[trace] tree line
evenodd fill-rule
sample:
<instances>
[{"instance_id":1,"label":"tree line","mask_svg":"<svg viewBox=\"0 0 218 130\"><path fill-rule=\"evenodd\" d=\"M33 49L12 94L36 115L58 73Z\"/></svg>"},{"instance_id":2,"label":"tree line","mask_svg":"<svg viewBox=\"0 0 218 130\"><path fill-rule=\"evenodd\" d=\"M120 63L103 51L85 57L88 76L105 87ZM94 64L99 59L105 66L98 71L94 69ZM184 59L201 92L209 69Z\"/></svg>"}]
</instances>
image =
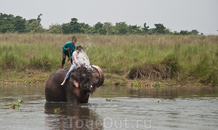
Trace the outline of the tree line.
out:
<instances>
[{"instance_id":1,"label":"tree line","mask_svg":"<svg viewBox=\"0 0 218 130\"><path fill-rule=\"evenodd\" d=\"M96 23L93 27L88 24L84 23L79 23L77 18L71 18L70 22L68 23L58 24L54 24L50 25L48 29L43 28L41 24L41 18L42 14L39 14L37 18L35 19L26 20L26 19L20 16L15 16L11 14L6 14L0 13L0 33L12 32L23 33L41 33L45 32L59 34L71 34L76 33L91 34L112 35L119 35L134 34L138 34L142 35L147 34L160 34L181 35L199 35L199 32L196 30L189 31L185 30L181 30L180 32L175 32L177 31L171 32L169 28L168 30L162 23L154 24L156 28L149 28L145 22L143 25L143 27L135 25L127 25L126 22L119 22L114 25L110 22L101 23L101 22ZM200 34L203 35L203 33Z\"/></svg>"}]
</instances>

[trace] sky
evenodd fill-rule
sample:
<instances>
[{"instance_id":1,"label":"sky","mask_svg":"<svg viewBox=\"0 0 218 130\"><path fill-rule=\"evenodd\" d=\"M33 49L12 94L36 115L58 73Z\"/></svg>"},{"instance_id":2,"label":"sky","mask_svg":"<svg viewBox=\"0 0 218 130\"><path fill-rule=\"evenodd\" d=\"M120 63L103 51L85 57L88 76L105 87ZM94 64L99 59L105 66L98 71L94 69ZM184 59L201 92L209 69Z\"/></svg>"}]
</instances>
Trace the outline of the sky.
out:
<instances>
[{"instance_id":1,"label":"sky","mask_svg":"<svg viewBox=\"0 0 218 130\"><path fill-rule=\"evenodd\" d=\"M182 30L186 30L190 31L195 29L202 33L206 35L218 35L218 0L0 0L0 13L12 14L15 16L19 15L27 20L32 19L36 19L39 14L42 13L41 19L42 19L41 23L43 27L48 29L50 25L54 24L58 24L69 23L72 18L77 18L79 23L83 22L92 26L99 22L103 23L106 22L110 22L114 25L118 22L125 22L129 25L135 25L143 27L145 22L149 28L155 28L154 24L160 23L173 32L175 31L179 32Z\"/></svg>"}]
</instances>

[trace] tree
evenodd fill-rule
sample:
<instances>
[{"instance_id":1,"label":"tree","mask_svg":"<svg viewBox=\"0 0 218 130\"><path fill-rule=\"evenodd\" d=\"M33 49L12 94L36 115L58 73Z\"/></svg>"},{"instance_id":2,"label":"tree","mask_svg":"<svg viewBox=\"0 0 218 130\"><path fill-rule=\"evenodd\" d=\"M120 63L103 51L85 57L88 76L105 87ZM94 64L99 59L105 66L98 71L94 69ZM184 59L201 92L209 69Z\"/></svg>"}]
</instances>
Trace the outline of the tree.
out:
<instances>
[{"instance_id":1,"label":"tree","mask_svg":"<svg viewBox=\"0 0 218 130\"><path fill-rule=\"evenodd\" d=\"M96 23L93 27L85 23L79 23L77 18L71 18L71 21L68 23L64 23L61 25L55 24L57 25L50 25L49 28L48 32L51 33L60 33L69 34L76 33L97 34L104 34L102 35L108 34L106 35L115 34L123 34L121 35L130 34L155 34L186 35L200 35L198 31L196 30L189 31L185 30L181 30L180 32L171 32L169 28L168 30L163 24L157 23L159 24L154 24L156 28L153 28L149 29L149 25L148 27L145 22L142 28L140 26L134 25L127 25L126 22L119 22L115 24L115 26L111 25L113 24L109 22L102 23L100 22ZM20 16L15 16L11 14L6 14L0 13L0 33L13 32L23 33L28 32L36 32L38 33L43 32L48 30L42 28L41 23L42 19L41 18L42 14L39 14L36 19L31 19L27 20L23 18ZM202 32L201 35L205 35Z\"/></svg>"},{"instance_id":2,"label":"tree","mask_svg":"<svg viewBox=\"0 0 218 130\"><path fill-rule=\"evenodd\" d=\"M62 24L62 32L65 34L69 34L70 32L70 24L69 23L66 23Z\"/></svg>"},{"instance_id":3,"label":"tree","mask_svg":"<svg viewBox=\"0 0 218 130\"><path fill-rule=\"evenodd\" d=\"M151 35L152 34L157 34L156 29L154 28L152 28L148 30L147 33Z\"/></svg>"},{"instance_id":4,"label":"tree","mask_svg":"<svg viewBox=\"0 0 218 130\"><path fill-rule=\"evenodd\" d=\"M108 22L105 22L103 26L105 29L106 27L107 33L107 35L112 34L113 30L113 26L112 23Z\"/></svg>"},{"instance_id":5,"label":"tree","mask_svg":"<svg viewBox=\"0 0 218 130\"><path fill-rule=\"evenodd\" d=\"M88 24L83 23L79 23L79 26L84 29L84 33L89 34L91 34L92 30L92 27Z\"/></svg>"},{"instance_id":6,"label":"tree","mask_svg":"<svg viewBox=\"0 0 218 130\"><path fill-rule=\"evenodd\" d=\"M31 32L36 33L34 32L40 33L46 30L42 28L41 23L41 18L42 14L39 14L37 18L38 19L31 19L27 21L27 27L26 28L27 32Z\"/></svg>"},{"instance_id":7,"label":"tree","mask_svg":"<svg viewBox=\"0 0 218 130\"><path fill-rule=\"evenodd\" d=\"M20 16L16 16L15 18L15 16L10 14L8 15L9 14L4 14L0 13L0 31L1 33L10 32L15 32L24 33L26 29L26 20Z\"/></svg>"},{"instance_id":8,"label":"tree","mask_svg":"<svg viewBox=\"0 0 218 130\"><path fill-rule=\"evenodd\" d=\"M47 32L51 33L58 34L62 33L62 29L61 25L55 24L57 25L53 25L53 24L49 26L49 31Z\"/></svg>"},{"instance_id":9,"label":"tree","mask_svg":"<svg viewBox=\"0 0 218 130\"><path fill-rule=\"evenodd\" d=\"M95 24L94 27L94 32L92 33L104 34L108 33L107 32L106 28L103 27L103 23L99 22Z\"/></svg>"},{"instance_id":10,"label":"tree","mask_svg":"<svg viewBox=\"0 0 218 130\"><path fill-rule=\"evenodd\" d=\"M70 25L70 33L77 33L81 31L79 31L78 22L77 24L78 19L76 18L71 18Z\"/></svg>"},{"instance_id":11,"label":"tree","mask_svg":"<svg viewBox=\"0 0 218 130\"><path fill-rule=\"evenodd\" d=\"M192 34L186 30L181 30L180 33L180 35L187 35Z\"/></svg>"},{"instance_id":12,"label":"tree","mask_svg":"<svg viewBox=\"0 0 218 130\"><path fill-rule=\"evenodd\" d=\"M165 34L173 35L174 33L169 30L171 29L165 29Z\"/></svg>"},{"instance_id":13,"label":"tree","mask_svg":"<svg viewBox=\"0 0 218 130\"><path fill-rule=\"evenodd\" d=\"M71 18L71 19L70 23L68 23L62 24L62 32L65 34L80 33L85 33L85 29L81 26L82 25L78 23L78 19L76 18Z\"/></svg>"},{"instance_id":14,"label":"tree","mask_svg":"<svg viewBox=\"0 0 218 130\"><path fill-rule=\"evenodd\" d=\"M128 25L124 22L119 22L118 24L117 22L114 28L115 28L115 34L126 34L127 33L127 29Z\"/></svg>"},{"instance_id":15,"label":"tree","mask_svg":"<svg viewBox=\"0 0 218 130\"><path fill-rule=\"evenodd\" d=\"M13 21L14 23L14 19L15 17L11 14L7 15L7 14L0 13L0 32L3 33L10 32L14 32L15 31L15 27Z\"/></svg>"},{"instance_id":16,"label":"tree","mask_svg":"<svg viewBox=\"0 0 218 130\"><path fill-rule=\"evenodd\" d=\"M101 27L98 31L98 33L104 35L108 32L107 31L106 29L102 27L102 29Z\"/></svg>"},{"instance_id":17,"label":"tree","mask_svg":"<svg viewBox=\"0 0 218 130\"><path fill-rule=\"evenodd\" d=\"M128 33L131 34L140 34L141 33L140 26L134 25L130 25L126 28L128 28Z\"/></svg>"},{"instance_id":18,"label":"tree","mask_svg":"<svg viewBox=\"0 0 218 130\"><path fill-rule=\"evenodd\" d=\"M156 34L165 34L166 32L166 30L164 29L166 29L163 24L153 24L156 26L155 30Z\"/></svg>"},{"instance_id":19,"label":"tree","mask_svg":"<svg viewBox=\"0 0 218 130\"><path fill-rule=\"evenodd\" d=\"M10 32L14 32L15 28L13 24L7 23L9 24L4 24L1 26L0 27L0 32L3 33Z\"/></svg>"},{"instance_id":20,"label":"tree","mask_svg":"<svg viewBox=\"0 0 218 130\"><path fill-rule=\"evenodd\" d=\"M39 18L43 15L41 14L39 14L36 20L37 20L40 25L41 25L41 18Z\"/></svg>"},{"instance_id":21,"label":"tree","mask_svg":"<svg viewBox=\"0 0 218 130\"><path fill-rule=\"evenodd\" d=\"M191 33L191 34L198 35L200 33L196 30L192 30Z\"/></svg>"},{"instance_id":22,"label":"tree","mask_svg":"<svg viewBox=\"0 0 218 130\"><path fill-rule=\"evenodd\" d=\"M39 22L36 20L31 20L30 24L29 22L27 26L27 31L30 32L37 32L38 33L43 32L43 29Z\"/></svg>"},{"instance_id":23,"label":"tree","mask_svg":"<svg viewBox=\"0 0 218 130\"><path fill-rule=\"evenodd\" d=\"M175 30L173 34L176 35L178 35L181 34L176 31Z\"/></svg>"},{"instance_id":24,"label":"tree","mask_svg":"<svg viewBox=\"0 0 218 130\"><path fill-rule=\"evenodd\" d=\"M149 26L146 26L146 23L144 23L144 27L142 29L143 33L147 34L149 29Z\"/></svg>"},{"instance_id":25,"label":"tree","mask_svg":"<svg viewBox=\"0 0 218 130\"><path fill-rule=\"evenodd\" d=\"M16 16L14 21L15 31L16 31L20 33L24 33L26 30L26 20L19 16Z\"/></svg>"}]
</instances>

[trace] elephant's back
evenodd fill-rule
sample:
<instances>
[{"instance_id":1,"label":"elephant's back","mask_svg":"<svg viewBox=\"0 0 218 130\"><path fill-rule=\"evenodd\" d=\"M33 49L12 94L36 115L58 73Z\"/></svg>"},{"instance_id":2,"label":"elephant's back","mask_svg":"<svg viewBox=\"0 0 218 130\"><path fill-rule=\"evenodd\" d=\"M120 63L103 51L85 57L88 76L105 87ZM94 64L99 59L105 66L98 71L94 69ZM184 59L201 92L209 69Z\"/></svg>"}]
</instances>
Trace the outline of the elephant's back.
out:
<instances>
[{"instance_id":1,"label":"elephant's back","mask_svg":"<svg viewBox=\"0 0 218 130\"><path fill-rule=\"evenodd\" d=\"M65 98L65 91L64 86L62 86L60 85L64 79L70 67L69 66L64 68L65 70L66 71L61 71L61 69L58 70L51 74L48 78L45 85L45 93L46 101L63 101L67 100Z\"/></svg>"},{"instance_id":2,"label":"elephant's back","mask_svg":"<svg viewBox=\"0 0 218 130\"><path fill-rule=\"evenodd\" d=\"M50 84L50 82L55 83L61 83L64 79L64 78L66 75L70 67L68 66L63 68L65 69L64 70L66 71L61 71L61 69L58 70L51 74L48 78L46 82L46 86L48 84Z\"/></svg>"}]
</instances>

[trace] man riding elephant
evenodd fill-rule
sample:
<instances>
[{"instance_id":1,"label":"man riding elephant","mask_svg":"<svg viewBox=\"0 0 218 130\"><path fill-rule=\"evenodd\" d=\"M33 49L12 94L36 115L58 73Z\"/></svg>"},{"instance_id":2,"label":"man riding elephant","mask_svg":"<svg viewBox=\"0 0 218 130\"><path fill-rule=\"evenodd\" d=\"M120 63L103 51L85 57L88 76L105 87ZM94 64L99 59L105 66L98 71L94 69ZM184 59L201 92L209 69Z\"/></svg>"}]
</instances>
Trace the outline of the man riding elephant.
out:
<instances>
[{"instance_id":1,"label":"man riding elephant","mask_svg":"<svg viewBox=\"0 0 218 130\"><path fill-rule=\"evenodd\" d=\"M73 51L74 52L76 45L75 45L77 40L76 36L72 36L72 41L70 42L65 43L65 44L62 48L62 66L61 70L64 71L63 67L65 63L66 57L67 55L68 57L68 61L71 60L71 65L72 63L72 57L71 59L72 55Z\"/></svg>"}]
</instances>

